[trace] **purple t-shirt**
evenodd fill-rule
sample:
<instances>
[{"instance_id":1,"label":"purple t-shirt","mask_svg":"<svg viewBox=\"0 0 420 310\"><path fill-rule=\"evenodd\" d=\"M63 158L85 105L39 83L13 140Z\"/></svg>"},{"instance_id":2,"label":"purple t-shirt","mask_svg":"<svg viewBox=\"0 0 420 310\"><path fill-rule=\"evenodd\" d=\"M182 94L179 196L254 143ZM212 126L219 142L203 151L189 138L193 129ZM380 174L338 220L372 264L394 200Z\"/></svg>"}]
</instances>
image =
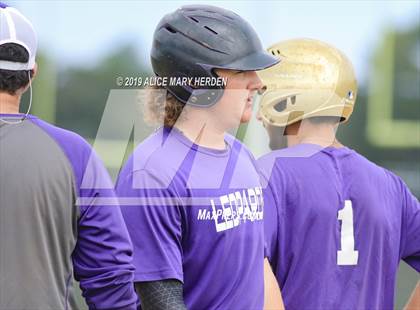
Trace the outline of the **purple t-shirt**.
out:
<instances>
[{"instance_id":1,"label":"purple t-shirt","mask_svg":"<svg viewBox=\"0 0 420 310\"><path fill-rule=\"evenodd\" d=\"M258 160L267 187L263 188L265 203L265 228L266 254L280 285L286 309L393 309L396 276L399 263L402 258L416 270L420 272L420 204L400 178L376 165L349 148L330 148L322 149L316 145L302 144L290 148L272 152Z\"/></svg>"},{"instance_id":2,"label":"purple t-shirt","mask_svg":"<svg viewBox=\"0 0 420 310\"><path fill-rule=\"evenodd\" d=\"M263 228L263 196L255 161L247 149L232 136L226 135L226 150L215 150L195 145L176 129L161 128L139 145L121 172L117 184L117 193L120 198L121 208L134 246L135 282L177 279L184 284L184 299L188 309L263 309L263 267L264 251Z\"/></svg>"}]
</instances>

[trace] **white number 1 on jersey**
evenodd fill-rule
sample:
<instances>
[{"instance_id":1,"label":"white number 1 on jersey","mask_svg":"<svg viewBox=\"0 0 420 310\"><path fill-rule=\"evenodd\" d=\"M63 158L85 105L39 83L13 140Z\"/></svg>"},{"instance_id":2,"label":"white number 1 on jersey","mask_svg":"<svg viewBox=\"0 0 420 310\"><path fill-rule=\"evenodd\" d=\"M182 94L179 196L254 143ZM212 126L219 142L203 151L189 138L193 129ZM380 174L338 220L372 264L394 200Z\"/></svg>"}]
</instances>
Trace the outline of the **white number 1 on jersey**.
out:
<instances>
[{"instance_id":1,"label":"white number 1 on jersey","mask_svg":"<svg viewBox=\"0 0 420 310\"><path fill-rule=\"evenodd\" d=\"M337 251L337 265L357 265L358 259L358 251L355 250L354 232L353 219L353 215L352 202L349 200L345 200L345 205L343 209L339 210L338 215L338 220L342 221L341 230L341 250Z\"/></svg>"}]
</instances>

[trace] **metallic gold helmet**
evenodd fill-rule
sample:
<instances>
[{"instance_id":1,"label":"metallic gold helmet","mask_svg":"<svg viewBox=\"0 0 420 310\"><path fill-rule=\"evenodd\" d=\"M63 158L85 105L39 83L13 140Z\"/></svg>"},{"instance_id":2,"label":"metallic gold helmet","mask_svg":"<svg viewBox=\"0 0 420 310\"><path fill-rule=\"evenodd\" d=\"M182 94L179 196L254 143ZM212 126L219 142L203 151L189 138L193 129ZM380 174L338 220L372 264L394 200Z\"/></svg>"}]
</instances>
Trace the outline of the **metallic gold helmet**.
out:
<instances>
[{"instance_id":1,"label":"metallic gold helmet","mask_svg":"<svg viewBox=\"0 0 420 310\"><path fill-rule=\"evenodd\" d=\"M342 52L327 44L313 39L294 39L278 43L267 49L270 53L283 59L280 63L268 69L263 70L258 73L266 88L261 98L259 115L265 123L275 126L286 126L306 118L321 116L328 116L339 117L343 121L347 121L352 113L357 94L357 83L352 64Z\"/></svg>"}]
</instances>

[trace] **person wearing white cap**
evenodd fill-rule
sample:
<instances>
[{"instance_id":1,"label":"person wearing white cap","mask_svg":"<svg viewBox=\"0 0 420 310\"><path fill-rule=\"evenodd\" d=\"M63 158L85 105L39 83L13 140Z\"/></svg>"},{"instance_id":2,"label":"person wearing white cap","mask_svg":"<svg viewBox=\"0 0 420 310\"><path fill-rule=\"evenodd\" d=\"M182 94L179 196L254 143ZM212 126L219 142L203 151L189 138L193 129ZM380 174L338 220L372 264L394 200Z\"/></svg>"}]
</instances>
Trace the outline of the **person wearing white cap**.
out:
<instances>
[{"instance_id":1,"label":"person wearing white cap","mask_svg":"<svg viewBox=\"0 0 420 310\"><path fill-rule=\"evenodd\" d=\"M78 280L89 309L136 309L137 298L133 285L132 246L113 190L111 181L102 163L96 156L89 145L80 136L47 123L28 113L20 114L19 109L21 96L31 86L37 67L35 62L37 39L32 25L19 11L0 2L0 309L78 309L76 297L72 288L74 279ZM104 199L109 203L105 206L100 204Z\"/></svg>"},{"instance_id":2,"label":"person wearing white cap","mask_svg":"<svg viewBox=\"0 0 420 310\"><path fill-rule=\"evenodd\" d=\"M0 2L0 43L1 49L0 68L2 72L0 100L1 100L0 112L9 112L18 113L20 97L26 90L28 85L31 91L30 102L28 110L25 116L26 118L31 107L32 97L31 79L35 76L37 68L35 58L37 47L37 37L31 23L19 11ZM2 122L11 122L5 120Z\"/></svg>"}]
</instances>

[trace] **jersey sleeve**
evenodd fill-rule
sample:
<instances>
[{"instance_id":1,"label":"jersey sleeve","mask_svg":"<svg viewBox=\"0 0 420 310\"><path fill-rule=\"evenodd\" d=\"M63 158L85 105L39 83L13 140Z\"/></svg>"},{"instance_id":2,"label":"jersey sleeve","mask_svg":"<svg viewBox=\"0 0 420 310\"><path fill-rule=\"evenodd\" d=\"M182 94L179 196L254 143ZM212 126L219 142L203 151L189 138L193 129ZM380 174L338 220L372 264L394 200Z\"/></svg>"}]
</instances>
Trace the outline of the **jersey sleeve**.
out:
<instances>
[{"instance_id":1,"label":"jersey sleeve","mask_svg":"<svg viewBox=\"0 0 420 310\"><path fill-rule=\"evenodd\" d=\"M116 197L113 184L106 169L89 144L81 137L74 133L51 125L38 119L32 120L56 141L66 156L73 170L75 191L75 202L78 206L77 223L77 241L72 254L72 259L75 279L79 281L83 296L90 309L136 309L137 296L132 283L135 268L132 264L132 247L126 227Z\"/></svg>"},{"instance_id":2,"label":"jersey sleeve","mask_svg":"<svg viewBox=\"0 0 420 310\"><path fill-rule=\"evenodd\" d=\"M84 176L80 184L80 196L77 201L80 211L78 230L78 239L72 256L75 278L79 281L83 296L91 309L136 309L137 296L132 286L134 270L132 263L132 247L129 237L118 203L110 178L104 166L92 151Z\"/></svg>"},{"instance_id":3,"label":"jersey sleeve","mask_svg":"<svg viewBox=\"0 0 420 310\"><path fill-rule=\"evenodd\" d=\"M145 170L140 170L133 172L128 169L122 169L117 186L117 193L119 197L123 214L134 248L134 264L136 269L134 281L139 282L175 279L183 282L182 253L181 241L182 237L182 217L176 193L167 186L155 175Z\"/></svg>"},{"instance_id":4,"label":"jersey sleeve","mask_svg":"<svg viewBox=\"0 0 420 310\"><path fill-rule=\"evenodd\" d=\"M400 184L402 189L403 211L402 224L403 228L402 235L403 238L402 243L402 259L420 273L420 204L416 197L412 194L406 185L400 179Z\"/></svg>"}]
</instances>

